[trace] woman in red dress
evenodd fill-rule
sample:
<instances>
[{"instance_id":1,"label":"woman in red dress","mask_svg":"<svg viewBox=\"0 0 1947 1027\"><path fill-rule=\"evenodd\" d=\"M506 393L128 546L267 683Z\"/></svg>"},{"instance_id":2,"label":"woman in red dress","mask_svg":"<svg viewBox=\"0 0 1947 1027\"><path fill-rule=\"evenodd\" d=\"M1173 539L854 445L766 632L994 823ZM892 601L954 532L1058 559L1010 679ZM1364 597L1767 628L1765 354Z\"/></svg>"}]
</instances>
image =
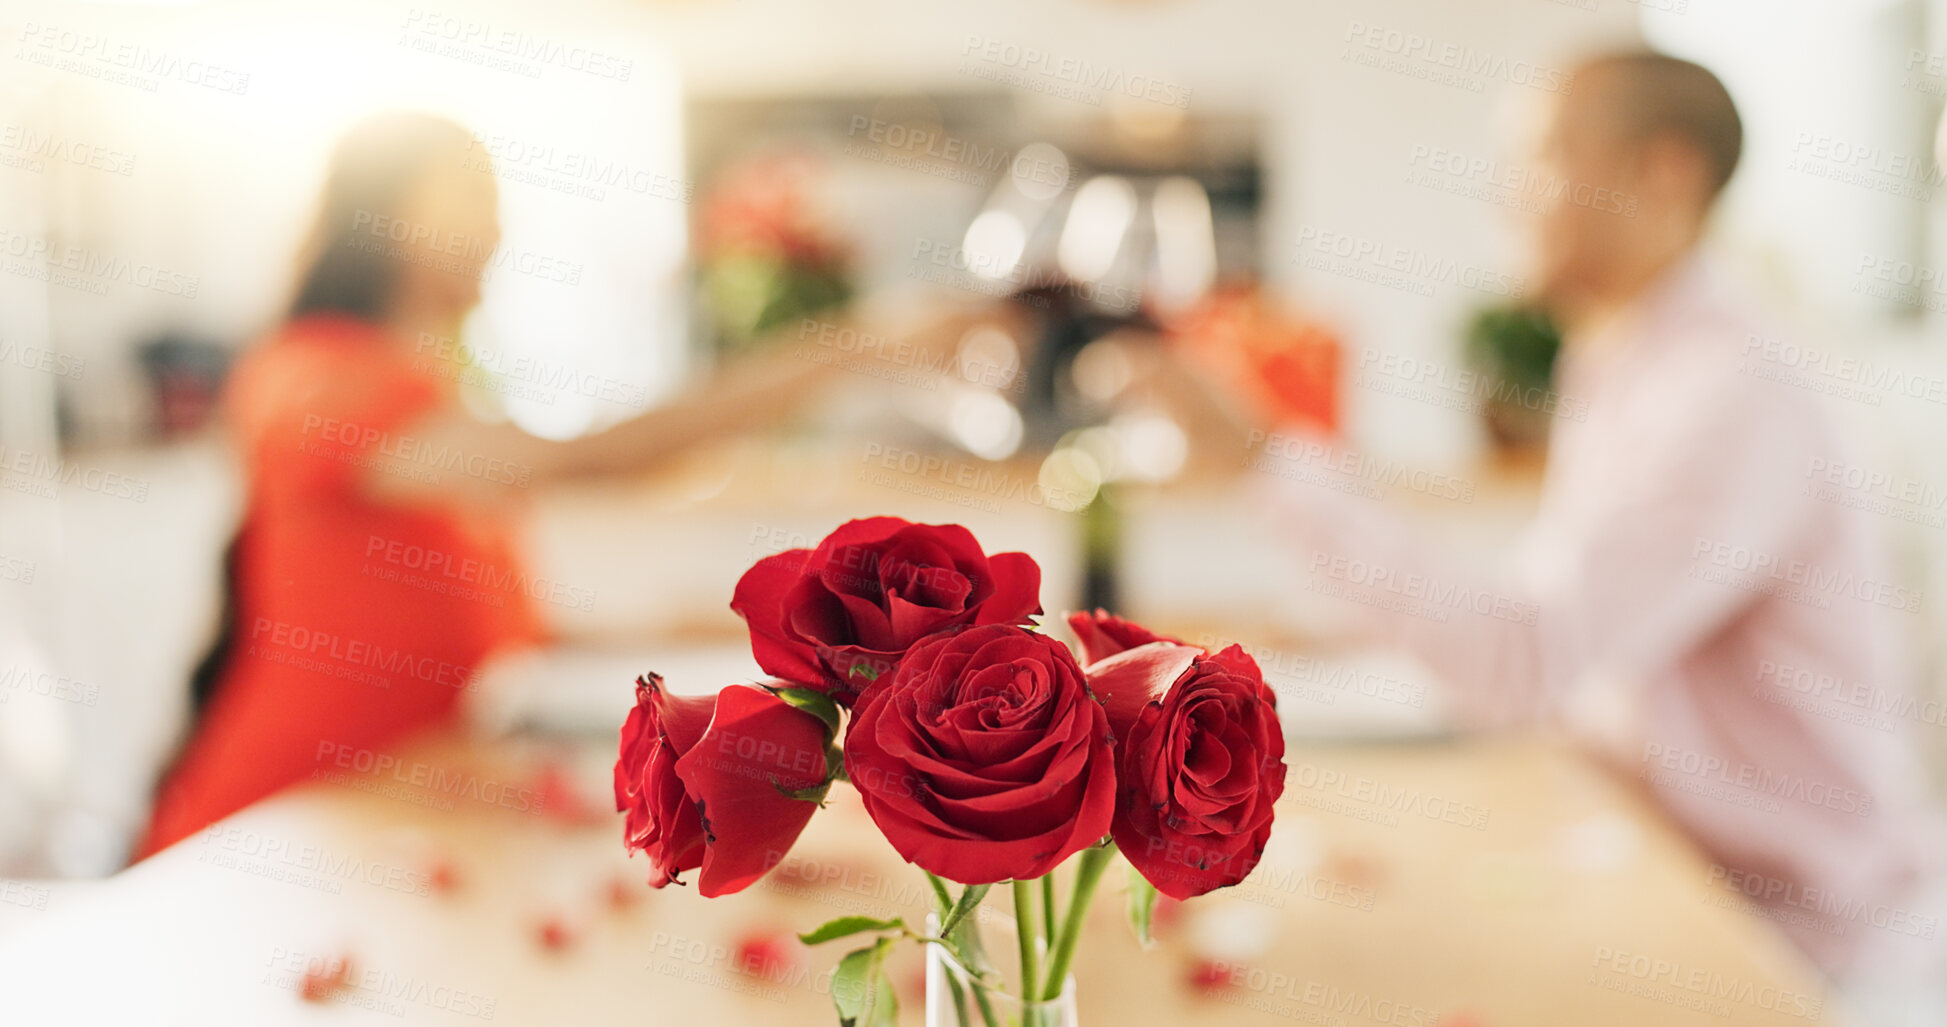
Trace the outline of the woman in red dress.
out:
<instances>
[{"instance_id":1,"label":"woman in red dress","mask_svg":"<svg viewBox=\"0 0 1947 1027\"><path fill-rule=\"evenodd\" d=\"M457 338L464 315L479 301L481 272L498 241L495 185L464 127L425 115L386 115L355 127L334 154L295 301L285 324L238 364L225 399L248 484L245 514L232 553L227 640L214 659L215 687L182 755L165 777L139 857L166 847L258 799L331 765L336 753L377 748L403 733L451 719L476 667L497 651L541 638L513 535L516 516L530 487L554 479L638 468L687 445L792 408L827 371L814 362L775 359L746 366L628 423L572 442L550 442L469 418L454 397L449 378L430 371L414 345L420 337Z\"/></svg>"}]
</instances>

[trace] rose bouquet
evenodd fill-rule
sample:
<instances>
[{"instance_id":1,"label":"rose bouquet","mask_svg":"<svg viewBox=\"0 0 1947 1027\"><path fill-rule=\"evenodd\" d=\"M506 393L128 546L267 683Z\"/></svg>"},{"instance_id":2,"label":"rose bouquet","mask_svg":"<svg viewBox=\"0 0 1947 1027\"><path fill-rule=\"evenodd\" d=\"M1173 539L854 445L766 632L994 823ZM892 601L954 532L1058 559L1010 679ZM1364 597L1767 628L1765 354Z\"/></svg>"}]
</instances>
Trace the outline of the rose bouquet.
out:
<instances>
[{"instance_id":1,"label":"rose bouquet","mask_svg":"<svg viewBox=\"0 0 1947 1027\"><path fill-rule=\"evenodd\" d=\"M1235 645L1214 654L1098 611L1069 615L1084 658L1032 626L1041 609L1039 567L1024 553L985 554L966 528L881 517L848 522L811 550L791 550L757 562L738 582L731 607L747 621L757 662L775 681L727 686L714 697L671 696L654 673L642 677L622 733L614 787L628 847L649 856L651 885L660 888L692 870L705 897L741 891L779 863L837 780L848 781L891 846L930 881L938 909L925 925L860 916L840 917L800 936L808 945L850 936L871 941L841 958L830 989L842 1024L895 1024L896 1001L884 967L887 953L903 938L928 944L962 1023L1058 1023L1087 908L1100 879L1118 850L1130 865L1130 919L1145 942L1156 897L1189 898L1242 882L1262 856L1284 781L1283 738L1271 692L1254 661ZM983 950L970 915L995 884L1012 890L1018 963L1012 986ZM1067 908L1058 908L1055 873L1073 860Z\"/></svg>"}]
</instances>

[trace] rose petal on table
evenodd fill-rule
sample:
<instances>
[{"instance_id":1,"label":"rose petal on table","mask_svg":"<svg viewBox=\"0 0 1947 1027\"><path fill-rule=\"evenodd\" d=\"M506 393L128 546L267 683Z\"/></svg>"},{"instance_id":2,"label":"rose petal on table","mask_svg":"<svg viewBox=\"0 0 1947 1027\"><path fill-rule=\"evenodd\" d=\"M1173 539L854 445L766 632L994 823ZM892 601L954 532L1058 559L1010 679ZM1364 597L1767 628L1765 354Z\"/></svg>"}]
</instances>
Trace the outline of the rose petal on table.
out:
<instances>
[{"instance_id":1,"label":"rose petal on table","mask_svg":"<svg viewBox=\"0 0 1947 1027\"><path fill-rule=\"evenodd\" d=\"M1388 874L1388 867L1383 857L1367 851L1353 848L1336 847L1329 851L1319 866L1320 873L1326 877L1340 881L1351 886L1374 889L1384 883Z\"/></svg>"},{"instance_id":2,"label":"rose petal on table","mask_svg":"<svg viewBox=\"0 0 1947 1027\"><path fill-rule=\"evenodd\" d=\"M780 931L757 931L745 935L736 942L734 967L741 973L760 978L781 979L797 966L799 946L790 934Z\"/></svg>"},{"instance_id":3,"label":"rose petal on table","mask_svg":"<svg viewBox=\"0 0 1947 1027\"><path fill-rule=\"evenodd\" d=\"M608 879L605 889L605 898L607 906L613 911L619 912L633 908L640 900L640 891L630 880L619 875L614 875Z\"/></svg>"},{"instance_id":4,"label":"rose petal on table","mask_svg":"<svg viewBox=\"0 0 1947 1027\"><path fill-rule=\"evenodd\" d=\"M546 916L534 924L534 937L537 944L544 950L550 952L561 952L572 946L577 939L577 933L561 916Z\"/></svg>"},{"instance_id":5,"label":"rose petal on table","mask_svg":"<svg viewBox=\"0 0 1947 1027\"><path fill-rule=\"evenodd\" d=\"M306 972L299 978L296 988L299 995L304 1001L318 1003L326 1001L350 983L350 961L348 956L340 956L333 959L307 966Z\"/></svg>"},{"instance_id":6,"label":"rose petal on table","mask_svg":"<svg viewBox=\"0 0 1947 1027\"><path fill-rule=\"evenodd\" d=\"M439 856L432 859L426 864L425 875L429 886L433 893L440 895L450 895L457 891L460 883L460 876L455 862L449 857Z\"/></svg>"},{"instance_id":7,"label":"rose petal on table","mask_svg":"<svg viewBox=\"0 0 1947 1027\"><path fill-rule=\"evenodd\" d=\"M1193 962L1185 976L1185 984L1197 993L1208 995L1217 993L1228 989L1230 985L1230 976L1229 969L1225 964L1215 960L1204 959Z\"/></svg>"}]
</instances>

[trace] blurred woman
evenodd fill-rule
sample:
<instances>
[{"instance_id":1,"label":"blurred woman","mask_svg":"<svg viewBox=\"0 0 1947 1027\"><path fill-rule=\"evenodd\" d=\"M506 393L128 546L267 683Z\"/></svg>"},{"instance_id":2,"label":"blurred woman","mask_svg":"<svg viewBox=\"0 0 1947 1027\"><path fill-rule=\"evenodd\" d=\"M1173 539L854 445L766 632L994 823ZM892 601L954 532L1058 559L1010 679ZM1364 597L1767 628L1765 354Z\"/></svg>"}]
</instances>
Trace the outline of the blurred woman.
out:
<instances>
[{"instance_id":1,"label":"blurred woman","mask_svg":"<svg viewBox=\"0 0 1947 1027\"><path fill-rule=\"evenodd\" d=\"M453 716L475 668L497 651L539 640L542 634L514 538L516 515L530 486L561 478L635 469L701 440L790 411L829 371L810 361L754 361L631 422L570 442L551 442L467 417L450 379L415 350L424 338L452 339L480 297L480 277L499 239L496 186L463 126L427 115L393 114L368 119L345 136L332 160L294 299L284 324L240 362L228 386L227 409L248 482L245 512L231 555L226 640L209 664L214 685L186 748L163 782L140 856L150 854L323 767L319 754L362 751Z\"/></svg>"}]
</instances>

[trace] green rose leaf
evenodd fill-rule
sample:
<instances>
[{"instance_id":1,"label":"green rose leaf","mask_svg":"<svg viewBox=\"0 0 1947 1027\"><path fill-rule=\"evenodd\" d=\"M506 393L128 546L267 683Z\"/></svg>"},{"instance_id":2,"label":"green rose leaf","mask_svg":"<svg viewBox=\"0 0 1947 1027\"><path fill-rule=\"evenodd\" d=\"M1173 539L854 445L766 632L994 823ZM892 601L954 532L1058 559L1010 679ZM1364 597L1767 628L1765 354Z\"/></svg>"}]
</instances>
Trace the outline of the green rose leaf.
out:
<instances>
[{"instance_id":1,"label":"green rose leaf","mask_svg":"<svg viewBox=\"0 0 1947 1027\"><path fill-rule=\"evenodd\" d=\"M893 944L892 939L882 939L870 947L856 950L842 958L831 980L831 994L842 1027L897 1027L897 1001L884 966L885 958Z\"/></svg>"},{"instance_id":2,"label":"green rose leaf","mask_svg":"<svg viewBox=\"0 0 1947 1027\"><path fill-rule=\"evenodd\" d=\"M861 916L846 916L833 919L808 932L800 934L799 938L805 945L816 945L834 939L868 931L901 929L905 926L902 919L878 919Z\"/></svg>"}]
</instances>

